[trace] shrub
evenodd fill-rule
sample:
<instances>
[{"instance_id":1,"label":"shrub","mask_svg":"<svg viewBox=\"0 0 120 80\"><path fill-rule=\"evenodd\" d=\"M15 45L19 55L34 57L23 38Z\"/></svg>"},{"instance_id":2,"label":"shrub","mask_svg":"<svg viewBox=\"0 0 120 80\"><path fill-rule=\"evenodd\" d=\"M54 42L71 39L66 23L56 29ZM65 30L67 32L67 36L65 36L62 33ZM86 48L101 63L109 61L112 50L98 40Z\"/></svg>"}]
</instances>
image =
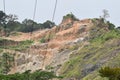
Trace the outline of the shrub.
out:
<instances>
[{"instance_id":1,"label":"shrub","mask_svg":"<svg viewBox=\"0 0 120 80\"><path fill-rule=\"evenodd\" d=\"M65 16L63 16L63 19L67 19L71 18L73 20L79 20L71 13L69 14L68 14Z\"/></svg>"},{"instance_id":2,"label":"shrub","mask_svg":"<svg viewBox=\"0 0 120 80\"><path fill-rule=\"evenodd\" d=\"M107 27L111 30L115 29L115 25L111 23L108 21L107 22L107 23L109 27Z\"/></svg>"},{"instance_id":3,"label":"shrub","mask_svg":"<svg viewBox=\"0 0 120 80\"><path fill-rule=\"evenodd\" d=\"M101 77L108 77L109 80L120 80L120 68L112 68L108 67L104 67L100 69L99 72Z\"/></svg>"},{"instance_id":4,"label":"shrub","mask_svg":"<svg viewBox=\"0 0 120 80\"><path fill-rule=\"evenodd\" d=\"M104 43L106 41L116 38L120 38L120 32L116 30L111 30L105 34L103 34L90 40L91 42Z\"/></svg>"},{"instance_id":5,"label":"shrub","mask_svg":"<svg viewBox=\"0 0 120 80\"><path fill-rule=\"evenodd\" d=\"M45 38L41 38L40 41L40 43L45 43L46 42Z\"/></svg>"},{"instance_id":6,"label":"shrub","mask_svg":"<svg viewBox=\"0 0 120 80\"><path fill-rule=\"evenodd\" d=\"M12 74L6 75L2 75L1 73L0 78L0 80L47 80L55 78L63 78L59 76L57 76L52 72L42 71L38 70L32 73L31 74L30 70L28 70L26 71L25 72L20 74L21 73Z\"/></svg>"}]
</instances>

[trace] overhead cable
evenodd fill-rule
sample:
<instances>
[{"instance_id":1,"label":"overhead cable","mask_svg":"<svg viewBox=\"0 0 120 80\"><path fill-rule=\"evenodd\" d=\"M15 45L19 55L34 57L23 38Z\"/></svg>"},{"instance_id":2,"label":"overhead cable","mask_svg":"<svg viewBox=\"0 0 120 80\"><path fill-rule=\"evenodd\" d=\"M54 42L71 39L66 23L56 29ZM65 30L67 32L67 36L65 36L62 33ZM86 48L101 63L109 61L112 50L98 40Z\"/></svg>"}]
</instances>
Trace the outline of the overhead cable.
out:
<instances>
[{"instance_id":1,"label":"overhead cable","mask_svg":"<svg viewBox=\"0 0 120 80\"><path fill-rule=\"evenodd\" d=\"M55 13L56 13L57 3L59 1L56 0L54 9L52 19L52 23L54 21Z\"/></svg>"}]
</instances>

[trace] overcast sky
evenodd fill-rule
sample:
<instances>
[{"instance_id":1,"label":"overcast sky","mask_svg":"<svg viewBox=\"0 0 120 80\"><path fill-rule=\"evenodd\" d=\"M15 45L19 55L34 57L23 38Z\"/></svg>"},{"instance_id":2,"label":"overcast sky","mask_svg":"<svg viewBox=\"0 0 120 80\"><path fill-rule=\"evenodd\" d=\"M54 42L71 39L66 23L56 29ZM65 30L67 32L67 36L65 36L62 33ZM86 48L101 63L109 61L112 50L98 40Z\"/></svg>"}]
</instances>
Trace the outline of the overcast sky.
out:
<instances>
[{"instance_id":1,"label":"overcast sky","mask_svg":"<svg viewBox=\"0 0 120 80\"><path fill-rule=\"evenodd\" d=\"M77 18L82 19L87 18L91 18L98 17L102 15L102 11L103 9L107 9L109 12L110 16L111 17L107 19L110 20L110 21L118 26L120 26L120 9L119 11L120 5L120 0L58 0L58 2L55 18L54 22L55 21L58 25L61 21L63 16L67 14L68 13L72 12ZM9 14L14 14L18 15L19 21L21 21L25 19L25 18L32 19L33 15L33 9L35 1L36 0L6 0L6 13ZM35 20L36 21L40 23L41 23L47 20L51 20L53 12L55 1L56 0L38 0L37 6L37 10ZM3 10L3 0L0 0L0 10Z\"/></svg>"}]
</instances>

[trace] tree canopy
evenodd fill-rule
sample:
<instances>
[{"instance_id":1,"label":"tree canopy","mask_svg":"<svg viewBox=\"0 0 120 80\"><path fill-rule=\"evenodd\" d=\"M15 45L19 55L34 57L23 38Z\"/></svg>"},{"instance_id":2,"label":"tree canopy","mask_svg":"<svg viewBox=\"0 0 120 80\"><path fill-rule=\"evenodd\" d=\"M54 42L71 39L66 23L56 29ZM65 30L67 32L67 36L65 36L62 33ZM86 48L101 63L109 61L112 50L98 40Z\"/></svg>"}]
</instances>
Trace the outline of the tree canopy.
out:
<instances>
[{"instance_id":1,"label":"tree canopy","mask_svg":"<svg viewBox=\"0 0 120 80\"><path fill-rule=\"evenodd\" d=\"M2 11L0 11L0 29L4 29L4 31L7 30L5 31L9 33L13 31L26 32L30 32L35 31L41 29L51 28L55 26L55 23L52 22L48 20L46 22L42 23L38 23L30 19L25 19L21 22L17 21L18 20L18 16L13 14L9 14L9 15L6 14Z\"/></svg>"}]
</instances>

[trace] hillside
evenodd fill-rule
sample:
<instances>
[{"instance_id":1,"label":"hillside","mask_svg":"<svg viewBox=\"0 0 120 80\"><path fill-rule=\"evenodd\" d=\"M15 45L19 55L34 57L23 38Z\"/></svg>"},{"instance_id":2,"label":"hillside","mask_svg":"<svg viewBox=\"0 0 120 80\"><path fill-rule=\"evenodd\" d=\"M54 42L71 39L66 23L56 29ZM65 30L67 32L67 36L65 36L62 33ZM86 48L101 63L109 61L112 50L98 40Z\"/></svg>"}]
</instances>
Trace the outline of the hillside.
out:
<instances>
[{"instance_id":1,"label":"hillside","mask_svg":"<svg viewBox=\"0 0 120 80\"><path fill-rule=\"evenodd\" d=\"M52 71L56 73L56 75L64 76L62 80L107 80L105 77L105 79L99 76L98 70L103 66L112 66L119 67L120 65L119 61L120 51L120 32L118 29L117 30L113 24L101 18L88 19L78 20L74 15L70 14L69 14L65 16L64 15L62 22L57 26L52 27L52 28L33 31L32 33L14 32L10 35L6 37L7 36L4 36L0 37L0 59L2 60L3 54L6 53L8 54L10 60L7 61L7 65L8 63L9 65L7 72L9 74L13 74L19 72L21 73L27 70L31 70L32 72L41 69L39 70ZM7 70L2 68L5 67L1 65L0 73L1 71L1 73ZM3 62L1 61L0 63L3 64Z\"/></svg>"}]
</instances>

